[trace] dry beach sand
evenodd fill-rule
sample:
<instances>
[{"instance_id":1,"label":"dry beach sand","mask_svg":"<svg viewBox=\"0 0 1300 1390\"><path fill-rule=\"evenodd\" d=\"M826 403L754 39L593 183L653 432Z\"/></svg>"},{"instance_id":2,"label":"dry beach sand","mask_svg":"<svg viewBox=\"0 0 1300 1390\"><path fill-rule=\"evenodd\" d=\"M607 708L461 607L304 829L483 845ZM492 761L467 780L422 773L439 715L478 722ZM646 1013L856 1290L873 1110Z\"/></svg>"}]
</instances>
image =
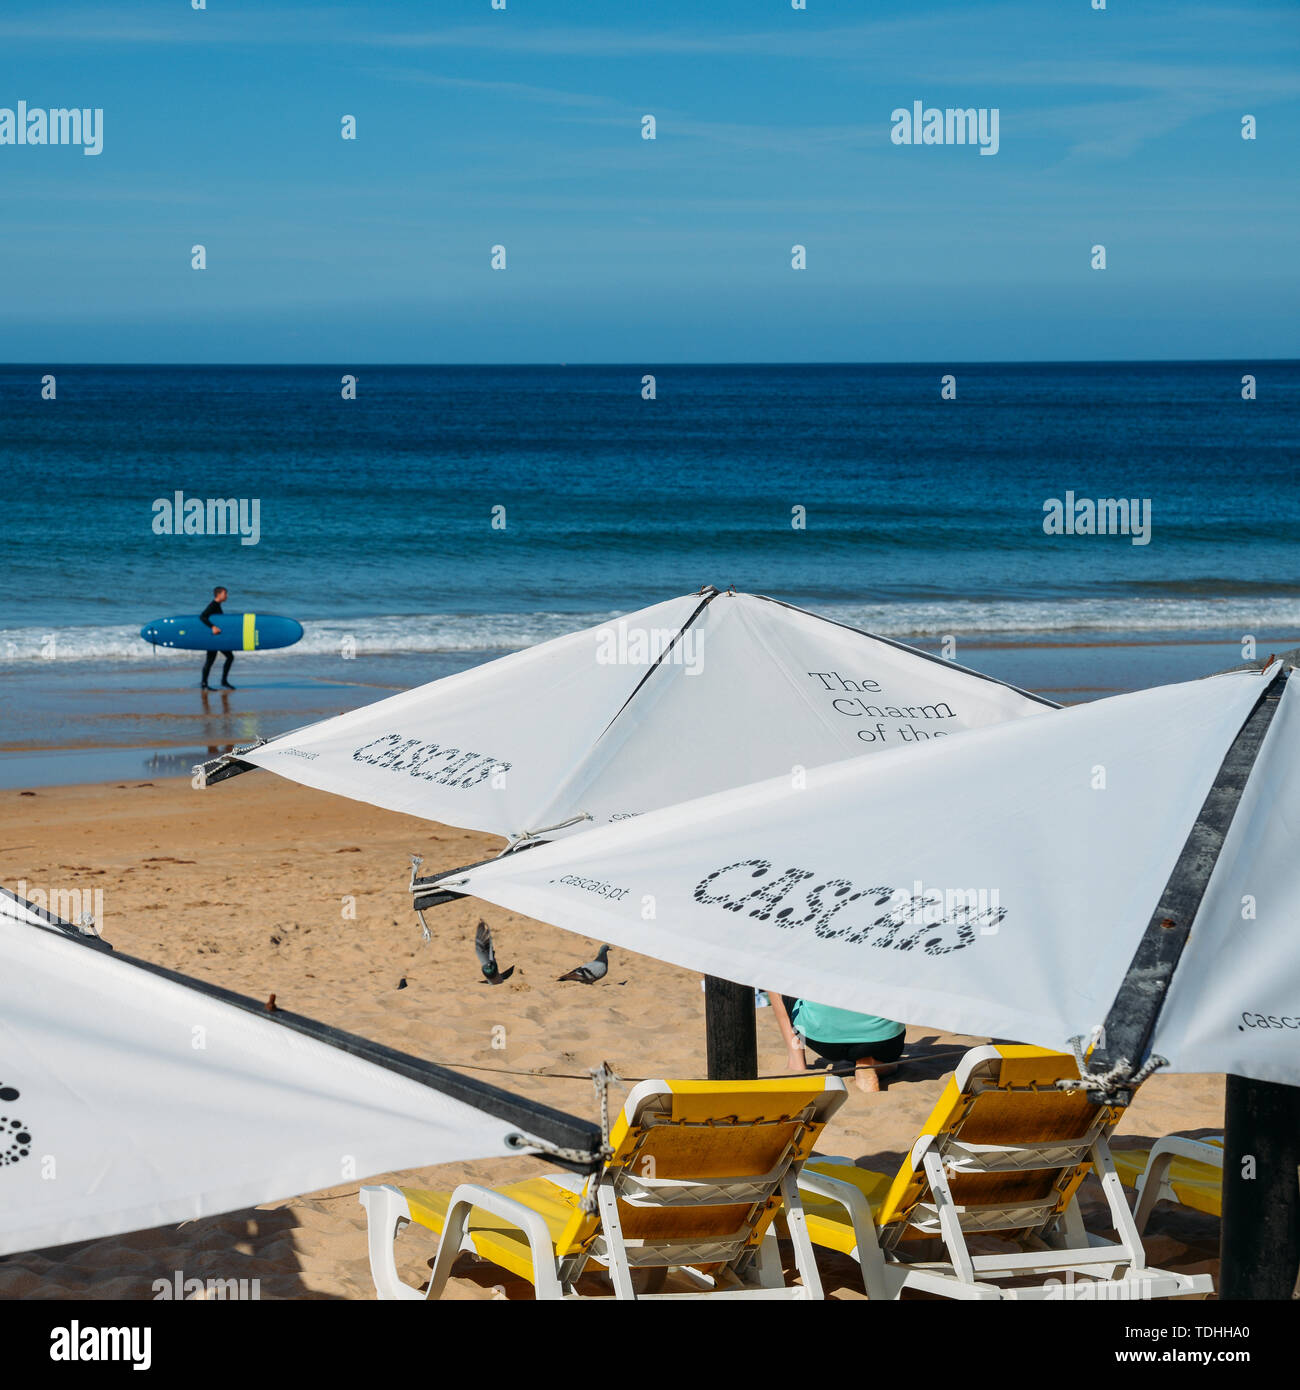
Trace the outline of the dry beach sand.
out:
<instances>
[{"instance_id":1,"label":"dry beach sand","mask_svg":"<svg viewBox=\"0 0 1300 1390\"><path fill-rule=\"evenodd\" d=\"M104 937L126 952L262 999L274 992L281 1006L441 1063L487 1069L472 1073L562 1109L595 1118L590 1081L566 1078L606 1059L623 1078L702 1076L704 1069L704 1006L698 975L616 950L607 979L595 986L556 983L556 975L591 957L597 943L469 899L430 912L434 941L424 945L404 887L412 851L425 855L424 873L474 861L500 848L492 837L435 826L255 773L199 793L184 779L0 791L0 874L6 887L103 889ZM262 1298L371 1298L363 1216L354 1184L194 1222L0 1259L0 1297L150 1299L156 1279L257 1279ZM854 1091L820 1147L879 1168L894 1169L940 1092L956 1055L968 1041L920 1024L910 1027L906 1065L882 1096ZM1219 1133L1223 1120L1222 1076L1155 1076L1120 1124L1120 1146L1172 1132ZM1168 1269L1217 1272L1218 1220L1162 1205L1147 1230L1148 1258ZM404 1173L407 1184L448 1187L467 1177L495 1182L545 1171L536 1159L515 1158ZM462 1256L447 1296L458 1298L529 1298L530 1288L489 1265ZM501 967L516 966L514 977L498 989L480 984L472 937L480 915L492 925ZM429 1233L409 1228L399 1238L399 1270L411 1283L423 1283L435 1245ZM819 1253L829 1297L862 1298L855 1265ZM771 1010L759 1011L760 1067L769 1074L783 1070L785 1053ZM1098 1230L1099 1190L1089 1179L1084 1214ZM356 899L355 920L342 916L345 896ZM491 1046L496 1027L504 1028L505 1050Z\"/></svg>"}]
</instances>

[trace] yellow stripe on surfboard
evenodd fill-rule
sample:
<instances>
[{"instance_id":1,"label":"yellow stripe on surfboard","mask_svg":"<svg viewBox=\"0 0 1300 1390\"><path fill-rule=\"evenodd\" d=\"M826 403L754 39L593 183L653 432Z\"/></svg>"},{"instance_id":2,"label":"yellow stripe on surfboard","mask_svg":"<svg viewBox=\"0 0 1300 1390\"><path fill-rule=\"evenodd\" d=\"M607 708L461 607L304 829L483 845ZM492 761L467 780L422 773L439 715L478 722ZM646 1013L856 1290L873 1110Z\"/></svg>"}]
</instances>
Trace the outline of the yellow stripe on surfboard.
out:
<instances>
[{"instance_id":1,"label":"yellow stripe on surfboard","mask_svg":"<svg viewBox=\"0 0 1300 1390\"><path fill-rule=\"evenodd\" d=\"M256 614L246 613L243 616L243 650L250 651L256 649L256 632L255 628Z\"/></svg>"}]
</instances>

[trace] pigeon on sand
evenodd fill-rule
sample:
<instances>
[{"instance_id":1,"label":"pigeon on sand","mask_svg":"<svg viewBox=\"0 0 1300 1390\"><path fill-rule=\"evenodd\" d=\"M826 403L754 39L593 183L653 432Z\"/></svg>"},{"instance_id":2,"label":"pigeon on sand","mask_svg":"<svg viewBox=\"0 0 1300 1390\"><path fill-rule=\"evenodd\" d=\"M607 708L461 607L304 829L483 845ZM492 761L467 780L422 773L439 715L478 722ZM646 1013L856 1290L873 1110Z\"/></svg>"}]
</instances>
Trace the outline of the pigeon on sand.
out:
<instances>
[{"instance_id":1,"label":"pigeon on sand","mask_svg":"<svg viewBox=\"0 0 1300 1390\"><path fill-rule=\"evenodd\" d=\"M601 979L606 975L608 967L607 957L610 949L609 945L602 945L595 960L583 964L559 977L557 981L576 981L590 985Z\"/></svg>"}]
</instances>

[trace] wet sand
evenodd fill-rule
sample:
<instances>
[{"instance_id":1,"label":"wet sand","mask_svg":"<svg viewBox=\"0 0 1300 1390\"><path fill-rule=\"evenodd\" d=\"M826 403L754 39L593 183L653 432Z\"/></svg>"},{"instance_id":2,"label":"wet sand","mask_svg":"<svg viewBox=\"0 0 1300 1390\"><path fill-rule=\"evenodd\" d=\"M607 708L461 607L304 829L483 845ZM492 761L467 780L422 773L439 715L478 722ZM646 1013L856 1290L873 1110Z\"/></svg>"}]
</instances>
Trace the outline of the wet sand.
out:
<instances>
[{"instance_id":1,"label":"wet sand","mask_svg":"<svg viewBox=\"0 0 1300 1390\"><path fill-rule=\"evenodd\" d=\"M282 652L238 654L232 670L233 692L199 690L200 654L150 651L142 645L140 658L132 661L10 663L0 688L0 789L187 775L193 764L250 741L275 736L505 654L497 651L406 652L344 659L341 654ZM953 658L960 663L1067 705L1156 684L1196 678L1242 663L1237 634L1089 635L959 638ZM1295 645L1295 633L1258 638L1261 654ZM939 640L926 638L912 644L937 655Z\"/></svg>"}]
</instances>

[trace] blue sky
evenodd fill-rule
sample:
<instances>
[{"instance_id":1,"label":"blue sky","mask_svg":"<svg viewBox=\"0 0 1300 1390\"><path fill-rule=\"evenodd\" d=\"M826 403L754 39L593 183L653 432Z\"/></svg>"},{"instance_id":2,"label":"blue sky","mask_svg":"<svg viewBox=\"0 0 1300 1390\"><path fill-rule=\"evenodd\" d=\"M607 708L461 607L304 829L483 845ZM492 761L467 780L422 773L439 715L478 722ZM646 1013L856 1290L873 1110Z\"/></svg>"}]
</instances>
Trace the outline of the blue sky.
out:
<instances>
[{"instance_id":1,"label":"blue sky","mask_svg":"<svg viewBox=\"0 0 1300 1390\"><path fill-rule=\"evenodd\" d=\"M509 0L504 12L484 0L379 0L347 5L168 0L94 5L6 4L0 12L0 105L104 107L104 153L0 145L0 361L586 362L932 360L1299 356L1300 5L1113 0L1099 13L1086 1L809 0L804 12L784 0ZM1001 150L891 144L890 112L914 103L999 109ZM192 244L206 245L209 269L190 270ZM1089 269L1092 244L1106 244L1108 269ZM357 116L358 140L340 139L342 115ZM808 270L790 269L793 244L807 246ZM1240 139L1244 113L1258 118L1258 140ZM494 243L508 248L504 273L488 265ZM644 114L656 116L657 140L640 139Z\"/></svg>"}]
</instances>

